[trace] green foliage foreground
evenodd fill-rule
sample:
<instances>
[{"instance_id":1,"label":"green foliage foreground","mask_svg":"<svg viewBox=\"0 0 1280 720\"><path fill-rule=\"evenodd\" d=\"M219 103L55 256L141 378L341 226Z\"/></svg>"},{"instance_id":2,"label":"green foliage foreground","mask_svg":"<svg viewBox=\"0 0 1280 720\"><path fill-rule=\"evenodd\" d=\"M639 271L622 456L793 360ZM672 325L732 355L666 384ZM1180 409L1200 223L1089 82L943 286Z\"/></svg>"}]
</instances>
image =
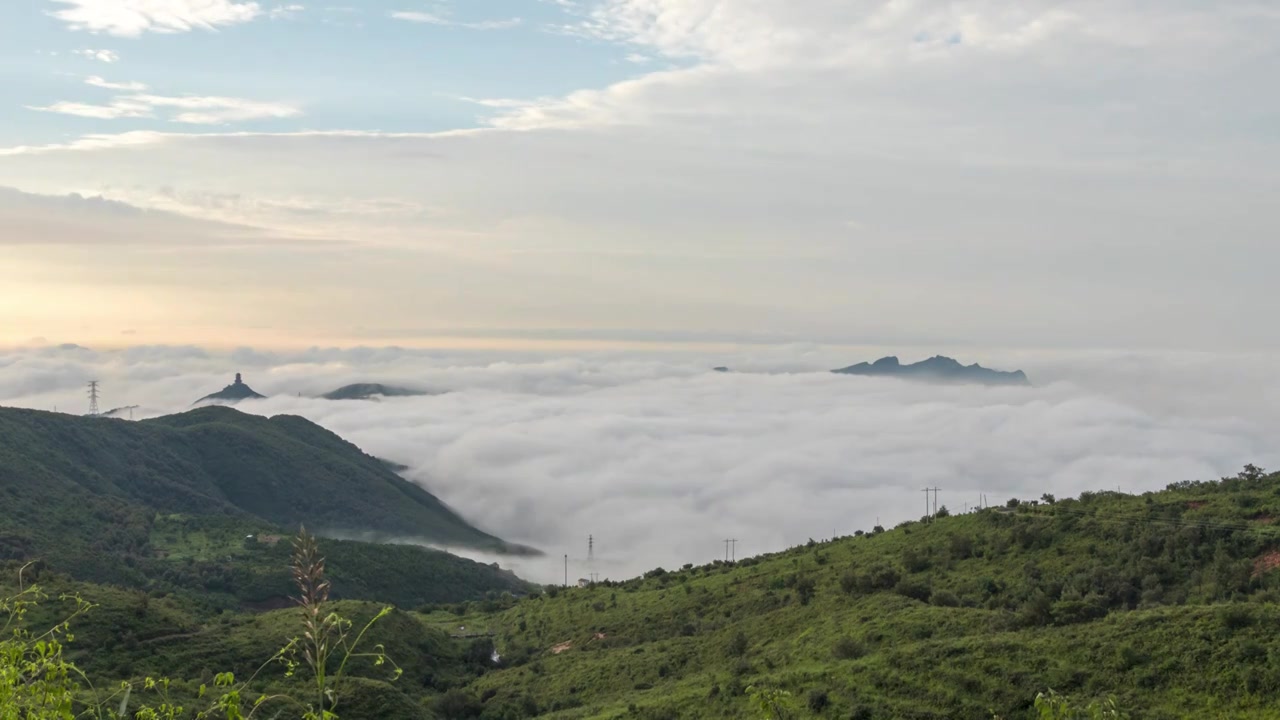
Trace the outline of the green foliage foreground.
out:
<instances>
[{"instance_id":1,"label":"green foliage foreground","mask_svg":"<svg viewBox=\"0 0 1280 720\"><path fill-rule=\"evenodd\" d=\"M181 688L168 678L147 677L137 683L126 681L109 691L100 690L64 653L64 643L73 642L72 622L95 607L78 596L62 596L74 606L69 615L42 633L29 630L28 613L49 598L38 585L25 586L20 573L18 594L0 600L0 615L6 617L0 637L0 720L70 720L77 718L100 720L177 720L181 718L244 720L260 715L299 717L303 720L337 720L352 661L368 660L375 669L390 666L389 680L398 679L403 671L388 658L381 644L365 650L363 641L374 625L393 611L385 607L355 632L353 622L328 608L329 585L315 539L304 531L295 539L292 567L299 594L297 602L302 612L301 635L287 642L247 679L238 680L233 672L218 673L213 679L213 688L201 683L186 703L174 690ZM251 688L260 671L273 664L282 665L285 679L301 681L283 693L254 693Z\"/></svg>"}]
</instances>

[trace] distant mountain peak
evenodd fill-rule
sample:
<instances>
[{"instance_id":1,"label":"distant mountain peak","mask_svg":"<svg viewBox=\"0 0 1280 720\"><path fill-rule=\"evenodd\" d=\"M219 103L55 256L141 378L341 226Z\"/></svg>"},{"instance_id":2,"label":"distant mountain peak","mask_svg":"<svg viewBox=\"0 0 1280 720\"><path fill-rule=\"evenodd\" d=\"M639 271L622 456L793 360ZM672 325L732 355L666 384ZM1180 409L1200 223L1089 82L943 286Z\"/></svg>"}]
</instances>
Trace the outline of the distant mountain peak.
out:
<instances>
[{"instance_id":1,"label":"distant mountain peak","mask_svg":"<svg viewBox=\"0 0 1280 720\"><path fill-rule=\"evenodd\" d=\"M356 383L344 386L321 396L322 398L332 400L362 400L377 399L383 397L403 397L420 396L440 394L441 393L387 385L380 383Z\"/></svg>"},{"instance_id":2,"label":"distant mountain peak","mask_svg":"<svg viewBox=\"0 0 1280 720\"><path fill-rule=\"evenodd\" d=\"M247 399L261 399L266 397L255 391L249 386L243 382L242 375L237 372L233 383L225 387L220 391L206 396L198 400L195 404L220 401L232 403Z\"/></svg>"},{"instance_id":3,"label":"distant mountain peak","mask_svg":"<svg viewBox=\"0 0 1280 720\"><path fill-rule=\"evenodd\" d=\"M976 363L966 366L955 359L941 355L936 355L922 361L903 365L896 356L887 356L870 363L864 362L831 371L838 374L890 377L936 382L973 383L991 385L1028 385L1029 381L1022 370L1002 371L985 368Z\"/></svg>"}]
</instances>

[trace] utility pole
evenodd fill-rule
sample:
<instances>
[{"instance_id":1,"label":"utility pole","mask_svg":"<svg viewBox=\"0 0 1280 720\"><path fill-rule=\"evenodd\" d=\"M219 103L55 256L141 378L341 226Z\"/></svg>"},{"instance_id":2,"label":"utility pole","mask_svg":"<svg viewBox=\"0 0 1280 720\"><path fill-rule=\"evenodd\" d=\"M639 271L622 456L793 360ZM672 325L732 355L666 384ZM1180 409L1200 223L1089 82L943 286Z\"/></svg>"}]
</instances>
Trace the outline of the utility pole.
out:
<instances>
[{"instance_id":1,"label":"utility pole","mask_svg":"<svg viewBox=\"0 0 1280 720\"><path fill-rule=\"evenodd\" d=\"M568 589L567 588L568 584L568 571L567 567L568 561L568 556L566 553L564 556L564 588Z\"/></svg>"},{"instance_id":2,"label":"utility pole","mask_svg":"<svg viewBox=\"0 0 1280 720\"><path fill-rule=\"evenodd\" d=\"M93 380L88 383L89 390L88 393L90 400L89 414L95 416L99 414L99 381Z\"/></svg>"},{"instance_id":3,"label":"utility pole","mask_svg":"<svg viewBox=\"0 0 1280 720\"><path fill-rule=\"evenodd\" d=\"M736 561L736 547L737 539L730 538L724 540L726 548L725 553L725 561L727 562Z\"/></svg>"},{"instance_id":4,"label":"utility pole","mask_svg":"<svg viewBox=\"0 0 1280 720\"><path fill-rule=\"evenodd\" d=\"M940 488L934 486L933 491L933 514L936 518L937 513L938 493L939 495Z\"/></svg>"},{"instance_id":5,"label":"utility pole","mask_svg":"<svg viewBox=\"0 0 1280 720\"><path fill-rule=\"evenodd\" d=\"M930 488L924 488L923 491L926 496L926 515L925 513L926 522L932 522L932 516L930 510L930 505L929 494L933 490Z\"/></svg>"}]
</instances>

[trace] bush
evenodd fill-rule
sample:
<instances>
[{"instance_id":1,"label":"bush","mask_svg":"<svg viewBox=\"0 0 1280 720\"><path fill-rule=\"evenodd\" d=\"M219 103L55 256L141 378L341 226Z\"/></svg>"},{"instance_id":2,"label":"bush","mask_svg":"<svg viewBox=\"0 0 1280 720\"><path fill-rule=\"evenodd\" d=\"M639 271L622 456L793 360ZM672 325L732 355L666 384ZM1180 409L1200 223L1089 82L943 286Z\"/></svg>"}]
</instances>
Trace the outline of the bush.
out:
<instances>
[{"instance_id":1,"label":"bush","mask_svg":"<svg viewBox=\"0 0 1280 720\"><path fill-rule=\"evenodd\" d=\"M928 584L924 581L913 579L903 579L893 588L897 594L923 602L927 602L932 593Z\"/></svg>"},{"instance_id":2,"label":"bush","mask_svg":"<svg viewBox=\"0 0 1280 720\"><path fill-rule=\"evenodd\" d=\"M1225 629L1232 632L1247 628L1254 624L1254 618L1253 611L1249 606L1241 604L1233 604L1222 609L1219 613L1219 619Z\"/></svg>"},{"instance_id":3,"label":"bush","mask_svg":"<svg viewBox=\"0 0 1280 720\"><path fill-rule=\"evenodd\" d=\"M930 568L931 562L929 558L911 548L907 548L902 554L903 567L909 572L916 573L922 572Z\"/></svg>"},{"instance_id":4,"label":"bush","mask_svg":"<svg viewBox=\"0 0 1280 720\"><path fill-rule=\"evenodd\" d=\"M844 593L852 595L858 590L858 578L853 572L846 572L841 577L839 581L840 588Z\"/></svg>"},{"instance_id":5,"label":"bush","mask_svg":"<svg viewBox=\"0 0 1280 720\"><path fill-rule=\"evenodd\" d=\"M745 655L749 646L749 641L744 632L738 631L730 640L726 649L729 655L735 657L740 657Z\"/></svg>"},{"instance_id":6,"label":"bush","mask_svg":"<svg viewBox=\"0 0 1280 720\"><path fill-rule=\"evenodd\" d=\"M821 713L829 704L829 698L827 693L822 690L814 689L809 692L807 698L807 705L810 710L815 713Z\"/></svg>"},{"instance_id":7,"label":"bush","mask_svg":"<svg viewBox=\"0 0 1280 720\"><path fill-rule=\"evenodd\" d=\"M960 599L953 592L946 590L937 590L931 594L929 601L932 605L944 607L958 607L961 603Z\"/></svg>"},{"instance_id":8,"label":"bush","mask_svg":"<svg viewBox=\"0 0 1280 720\"><path fill-rule=\"evenodd\" d=\"M806 577L797 579L795 588L800 601L801 605L807 605L815 594L816 588L816 583L812 578Z\"/></svg>"},{"instance_id":9,"label":"bush","mask_svg":"<svg viewBox=\"0 0 1280 720\"><path fill-rule=\"evenodd\" d=\"M848 636L843 636L837 639L833 647L833 655L838 659L845 660L856 659L866 655L865 647L858 641Z\"/></svg>"},{"instance_id":10,"label":"bush","mask_svg":"<svg viewBox=\"0 0 1280 720\"><path fill-rule=\"evenodd\" d=\"M974 546L973 540L968 536L957 534L952 534L949 539L949 548L950 554L953 559L960 560L967 559L973 556Z\"/></svg>"}]
</instances>

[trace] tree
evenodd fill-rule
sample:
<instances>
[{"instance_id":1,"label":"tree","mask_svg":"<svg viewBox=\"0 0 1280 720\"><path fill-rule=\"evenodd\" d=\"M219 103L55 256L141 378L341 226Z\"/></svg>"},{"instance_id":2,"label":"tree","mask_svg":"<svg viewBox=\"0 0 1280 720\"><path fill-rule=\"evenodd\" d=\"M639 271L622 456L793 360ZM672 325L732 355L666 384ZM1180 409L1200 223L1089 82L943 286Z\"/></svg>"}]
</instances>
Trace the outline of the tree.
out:
<instances>
[{"instance_id":1,"label":"tree","mask_svg":"<svg viewBox=\"0 0 1280 720\"><path fill-rule=\"evenodd\" d=\"M1120 710L1114 698L1091 702L1087 705L1080 705L1050 689L1046 692L1038 695L1034 704L1040 720L1126 720L1128 716Z\"/></svg>"},{"instance_id":2,"label":"tree","mask_svg":"<svg viewBox=\"0 0 1280 720\"><path fill-rule=\"evenodd\" d=\"M1256 482L1264 478L1267 474L1265 470L1250 463L1245 465L1243 469L1238 475L1239 479L1249 482Z\"/></svg>"},{"instance_id":3,"label":"tree","mask_svg":"<svg viewBox=\"0 0 1280 720\"><path fill-rule=\"evenodd\" d=\"M746 691L754 706L758 708L765 720L786 720L793 717L794 706L789 692L772 688L757 688L753 686L749 686Z\"/></svg>"},{"instance_id":4,"label":"tree","mask_svg":"<svg viewBox=\"0 0 1280 720\"><path fill-rule=\"evenodd\" d=\"M1045 493L1041 496L1041 500L1046 504L1052 505L1056 502L1056 498L1053 494L1049 493Z\"/></svg>"}]
</instances>

